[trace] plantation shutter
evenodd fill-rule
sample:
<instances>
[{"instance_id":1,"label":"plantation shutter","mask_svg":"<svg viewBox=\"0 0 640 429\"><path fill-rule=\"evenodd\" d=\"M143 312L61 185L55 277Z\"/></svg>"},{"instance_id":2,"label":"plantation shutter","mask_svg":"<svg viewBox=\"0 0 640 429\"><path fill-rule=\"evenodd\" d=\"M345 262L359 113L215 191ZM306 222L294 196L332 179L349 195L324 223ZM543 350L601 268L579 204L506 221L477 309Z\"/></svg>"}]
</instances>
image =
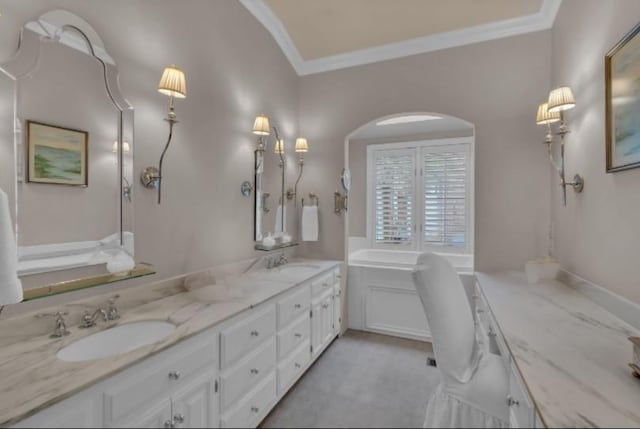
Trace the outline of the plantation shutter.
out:
<instances>
[{"instance_id":1,"label":"plantation shutter","mask_svg":"<svg viewBox=\"0 0 640 429\"><path fill-rule=\"evenodd\" d=\"M374 168L374 220L375 228L374 235L376 244L385 245L410 246L413 242L415 199L415 178L416 150L380 150L375 152L373 170Z\"/></svg>"},{"instance_id":2,"label":"plantation shutter","mask_svg":"<svg viewBox=\"0 0 640 429\"><path fill-rule=\"evenodd\" d=\"M450 145L447 146L424 147L422 153L424 209L423 248L435 247L458 251L463 251L467 249L468 242L468 212L470 203L468 198L469 184L468 180L470 153L468 145Z\"/></svg>"}]
</instances>

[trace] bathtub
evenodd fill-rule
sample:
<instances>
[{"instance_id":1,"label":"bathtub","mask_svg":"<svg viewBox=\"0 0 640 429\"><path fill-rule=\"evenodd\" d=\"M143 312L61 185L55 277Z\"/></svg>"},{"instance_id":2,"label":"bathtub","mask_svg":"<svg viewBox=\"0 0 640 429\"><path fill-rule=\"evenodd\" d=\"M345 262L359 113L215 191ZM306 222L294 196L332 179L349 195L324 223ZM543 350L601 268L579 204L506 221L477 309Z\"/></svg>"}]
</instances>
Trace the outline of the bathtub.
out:
<instances>
[{"instance_id":1,"label":"bathtub","mask_svg":"<svg viewBox=\"0 0 640 429\"><path fill-rule=\"evenodd\" d=\"M348 325L350 329L372 332L423 341L431 341L431 335L422 304L413 284L412 273L416 266L418 257L423 252L411 251L400 251L377 249L359 249L349 254L348 269ZM442 255L448 258L459 272L469 298L473 289L473 279L472 270L467 268L469 257L464 255L448 255Z\"/></svg>"}]
</instances>

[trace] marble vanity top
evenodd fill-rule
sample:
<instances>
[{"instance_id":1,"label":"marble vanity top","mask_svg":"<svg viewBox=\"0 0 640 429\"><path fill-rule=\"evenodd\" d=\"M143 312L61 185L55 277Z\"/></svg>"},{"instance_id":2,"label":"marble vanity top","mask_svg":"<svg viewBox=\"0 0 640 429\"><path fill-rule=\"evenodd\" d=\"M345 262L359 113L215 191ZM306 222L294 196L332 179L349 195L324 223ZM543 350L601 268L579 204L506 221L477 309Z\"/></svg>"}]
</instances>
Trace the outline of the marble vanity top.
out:
<instances>
[{"instance_id":1,"label":"marble vanity top","mask_svg":"<svg viewBox=\"0 0 640 429\"><path fill-rule=\"evenodd\" d=\"M79 329L78 324L81 312L104 304L110 295L99 296L7 319L0 322L0 426L5 427L15 423L84 389L154 354L260 304L341 263L337 261L301 260L288 264L294 267L296 263L314 265L301 274L279 278L274 271L253 270L241 275L214 275L216 283L220 282L242 289L237 293L229 294L228 299L218 300L206 299L207 294L185 291L183 285L186 276L119 290L118 306L122 317L116 321L104 323L89 329ZM57 352L74 341L109 327L141 320L168 320L178 328L164 340L126 353L103 359L83 362L64 362L56 357ZM49 334L53 333L53 320L36 319L35 314L62 311L68 311L67 320L71 334L61 339L50 339Z\"/></svg>"},{"instance_id":2,"label":"marble vanity top","mask_svg":"<svg viewBox=\"0 0 640 429\"><path fill-rule=\"evenodd\" d=\"M539 413L547 427L640 427L640 381L632 376L628 365L632 355L632 346L627 337L638 335L638 331L577 291L557 281L548 281L532 285L528 284L523 273L510 272L490 275L477 273L477 279Z\"/></svg>"}]
</instances>

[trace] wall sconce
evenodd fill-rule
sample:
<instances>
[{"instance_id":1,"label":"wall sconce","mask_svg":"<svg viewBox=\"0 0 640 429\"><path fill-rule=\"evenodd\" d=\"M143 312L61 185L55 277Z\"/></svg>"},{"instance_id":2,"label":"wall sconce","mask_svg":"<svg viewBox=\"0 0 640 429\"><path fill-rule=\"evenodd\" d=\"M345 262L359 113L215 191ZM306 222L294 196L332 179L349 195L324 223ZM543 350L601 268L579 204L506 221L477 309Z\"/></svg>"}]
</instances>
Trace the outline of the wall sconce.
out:
<instances>
[{"instance_id":1,"label":"wall sconce","mask_svg":"<svg viewBox=\"0 0 640 429\"><path fill-rule=\"evenodd\" d=\"M128 142L124 141L123 142L123 153L126 154L130 153L130 145ZM119 153L118 152L118 141L114 141L112 151L115 154Z\"/></svg>"},{"instance_id":2,"label":"wall sconce","mask_svg":"<svg viewBox=\"0 0 640 429\"><path fill-rule=\"evenodd\" d=\"M297 137L295 145L295 151L299 156L298 160L299 170L299 174L294 186L294 188L290 188L287 192L287 199L291 200L295 198L297 194L297 188L303 174L304 162L304 154L308 152L309 148L307 139L302 137Z\"/></svg>"},{"instance_id":3,"label":"wall sconce","mask_svg":"<svg viewBox=\"0 0 640 429\"><path fill-rule=\"evenodd\" d=\"M569 87L561 87L555 89L550 92L548 102L539 105L536 120L537 125L547 125L547 134L545 138L545 142L548 147L548 151L550 162L557 171L561 179L561 183L563 194L563 205L566 205L566 190L567 186L571 186L577 194L584 190L584 179L578 174L575 175L572 182L567 182L565 175L565 136L570 132L564 118L564 111L574 108L576 104L572 91ZM557 134L561 139L561 155L560 166L558 166L553 157L552 146L554 140L551 125L556 122L560 122Z\"/></svg>"},{"instance_id":4,"label":"wall sconce","mask_svg":"<svg viewBox=\"0 0 640 429\"><path fill-rule=\"evenodd\" d=\"M269 118L262 114L257 116L254 122L252 133L258 136L258 144L257 151L264 151L266 148L266 136L270 136L270 129Z\"/></svg>"},{"instance_id":5,"label":"wall sconce","mask_svg":"<svg viewBox=\"0 0 640 429\"><path fill-rule=\"evenodd\" d=\"M186 98L186 84L184 72L173 64L165 68L158 86L158 92L169 96L168 114L164 120L169 123L169 132L168 139L159 161L159 167L148 167L144 169L141 175L141 181L144 186L151 189L158 188L158 204L161 204L161 195L162 173L163 160L171 142L173 131L173 127L178 121L174 109L174 98Z\"/></svg>"}]
</instances>

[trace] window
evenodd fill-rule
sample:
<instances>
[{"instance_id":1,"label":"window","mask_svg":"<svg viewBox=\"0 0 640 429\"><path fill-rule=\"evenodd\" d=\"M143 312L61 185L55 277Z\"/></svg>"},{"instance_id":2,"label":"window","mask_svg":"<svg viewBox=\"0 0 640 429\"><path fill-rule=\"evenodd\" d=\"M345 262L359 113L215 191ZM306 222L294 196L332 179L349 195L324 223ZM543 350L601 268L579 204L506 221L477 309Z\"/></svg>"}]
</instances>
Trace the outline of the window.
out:
<instances>
[{"instance_id":1,"label":"window","mask_svg":"<svg viewBox=\"0 0 640 429\"><path fill-rule=\"evenodd\" d=\"M368 177L369 199L368 217L374 247L396 248L400 250L423 250L447 253L472 253L472 138L464 138L368 146Z\"/></svg>"}]
</instances>

